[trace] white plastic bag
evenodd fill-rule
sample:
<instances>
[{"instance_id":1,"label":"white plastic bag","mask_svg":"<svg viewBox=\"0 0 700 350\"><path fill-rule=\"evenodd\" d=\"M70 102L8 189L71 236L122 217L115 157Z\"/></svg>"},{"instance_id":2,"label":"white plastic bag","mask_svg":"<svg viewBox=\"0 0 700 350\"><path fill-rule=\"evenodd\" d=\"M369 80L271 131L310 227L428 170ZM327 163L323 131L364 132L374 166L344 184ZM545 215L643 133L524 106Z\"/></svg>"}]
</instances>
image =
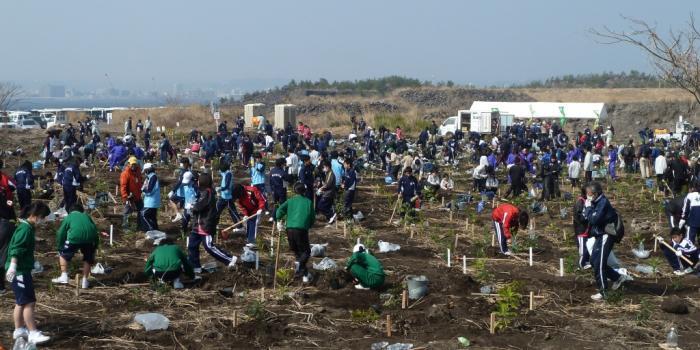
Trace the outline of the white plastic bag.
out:
<instances>
[{"instance_id":1,"label":"white plastic bag","mask_svg":"<svg viewBox=\"0 0 700 350\"><path fill-rule=\"evenodd\" d=\"M324 257L326 248L328 246L328 242L323 244L311 244L311 257Z\"/></svg>"},{"instance_id":2,"label":"white plastic bag","mask_svg":"<svg viewBox=\"0 0 700 350\"><path fill-rule=\"evenodd\" d=\"M336 269L337 265L334 260L328 257L326 257L320 261L317 265L315 262L312 266L315 270L322 270L320 271Z\"/></svg>"},{"instance_id":3,"label":"white plastic bag","mask_svg":"<svg viewBox=\"0 0 700 350\"><path fill-rule=\"evenodd\" d=\"M256 252L255 252L245 245L243 248L243 252L241 255L241 260L244 262L250 263L254 263L256 260Z\"/></svg>"},{"instance_id":4,"label":"white plastic bag","mask_svg":"<svg viewBox=\"0 0 700 350\"><path fill-rule=\"evenodd\" d=\"M379 250L380 253L384 253L396 251L400 250L400 245L387 242L379 240L378 244Z\"/></svg>"},{"instance_id":5,"label":"white plastic bag","mask_svg":"<svg viewBox=\"0 0 700 350\"><path fill-rule=\"evenodd\" d=\"M141 313L143 314L138 314L134 317L134 321L142 325L146 331L157 330L164 330L168 329L169 325L169 319L161 314L157 313Z\"/></svg>"}]
</instances>

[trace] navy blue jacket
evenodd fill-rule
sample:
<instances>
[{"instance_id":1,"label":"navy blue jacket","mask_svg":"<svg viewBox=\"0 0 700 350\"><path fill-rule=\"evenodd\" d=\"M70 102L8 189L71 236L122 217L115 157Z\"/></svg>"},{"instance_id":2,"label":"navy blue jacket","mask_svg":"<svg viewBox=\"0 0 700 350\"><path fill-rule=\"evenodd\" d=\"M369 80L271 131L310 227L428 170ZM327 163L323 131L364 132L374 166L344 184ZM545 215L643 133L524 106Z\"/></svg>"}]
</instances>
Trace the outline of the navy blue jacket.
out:
<instances>
[{"instance_id":1,"label":"navy blue jacket","mask_svg":"<svg viewBox=\"0 0 700 350\"><path fill-rule=\"evenodd\" d=\"M615 211L607 198L602 193L599 197L592 201L592 205L584 209L584 216L590 227L589 235L593 237L601 236L605 234L605 226L617 219Z\"/></svg>"},{"instance_id":2,"label":"navy blue jacket","mask_svg":"<svg viewBox=\"0 0 700 350\"><path fill-rule=\"evenodd\" d=\"M357 179L356 172L352 167L350 170L346 170L342 177L342 183L346 191L352 191L356 190Z\"/></svg>"},{"instance_id":3,"label":"navy blue jacket","mask_svg":"<svg viewBox=\"0 0 700 350\"><path fill-rule=\"evenodd\" d=\"M15 173L15 184L17 189L29 190L34 188L34 179L31 168L28 169L24 167L20 167Z\"/></svg>"},{"instance_id":4,"label":"navy blue jacket","mask_svg":"<svg viewBox=\"0 0 700 350\"><path fill-rule=\"evenodd\" d=\"M74 163L66 166L63 172L62 185L65 188L72 188L79 187L81 179L81 174L78 166Z\"/></svg>"},{"instance_id":5,"label":"navy blue jacket","mask_svg":"<svg viewBox=\"0 0 700 350\"><path fill-rule=\"evenodd\" d=\"M406 201L415 196L420 194L420 191L417 179L413 176L409 176L403 175L399 181L398 187L398 191L402 196L405 202Z\"/></svg>"},{"instance_id":6,"label":"navy blue jacket","mask_svg":"<svg viewBox=\"0 0 700 350\"><path fill-rule=\"evenodd\" d=\"M280 167L273 167L270 172L269 177L269 181L272 192L278 195L285 193L286 189L284 185L284 181L291 182L291 177L284 168Z\"/></svg>"}]
</instances>

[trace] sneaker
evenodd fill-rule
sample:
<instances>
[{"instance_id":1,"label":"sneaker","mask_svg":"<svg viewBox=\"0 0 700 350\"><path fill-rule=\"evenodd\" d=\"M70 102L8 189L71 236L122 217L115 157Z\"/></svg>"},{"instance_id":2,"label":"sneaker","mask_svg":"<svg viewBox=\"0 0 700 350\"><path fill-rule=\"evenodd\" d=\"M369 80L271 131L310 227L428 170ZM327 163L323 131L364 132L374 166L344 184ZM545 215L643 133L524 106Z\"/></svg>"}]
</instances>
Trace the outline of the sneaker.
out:
<instances>
[{"instance_id":1,"label":"sneaker","mask_svg":"<svg viewBox=\"0 0 700 350\"><path fill-rule=\"evenodd\" d=\"M355 285L355 289L362 290L369 290L370 288L362 286L362 285L358 283L358 284Z\"/></svg>"},{"instance_id":2,"label":"sneaker","mask_svg":"<svg viewBox=\"0 0 700 350\"><path fill-rule=\"evenodd\" d=\"M309 272L308 272L302 277L302 281L303 283L307 283L311 282L311 281L313 277L311 273Z\"/></svg>"},{"instance_id":3,"label":"sneaker","mask_svg":"<svg viewBox=\"0 0 700 350\"><path fill-rule=\"evenodd\" d=\"M268 222L273 222L274 220L274 218L270 217L268 218Z\"/></svg>"},{"instance_id":4,"label":"sneaker","mask_svg":"<svg viewBox=\"0 0 700 350\"><path fill-rule=\"evenodd\" d=\"M694 270L692 267L689 267L685 269L684 272L685 274L689 274L695 271Z\"/></svg>"},{"instance_id":5,"label":"sneaker","mask_svg":"<svg viewBox=\"0 0 700 350\"><path fill-rule=\"evenodd\" d=\"M181 282L179 278L176 278L173 282L173 288L176 289L183 289L184 287L183 283Z\"/></svg>"},{"instance_id":6,"label":"sneaker","mask_svg":"<svg viewBox=\"0 0 700 350\"><path fill-rule=\"evenodd\" d=\"M270 215L270 211L265 211L265 215L268 216Z\"/></svg>"},{"instance_id":7,"label":"sneaker","mask_svg":"<svg viewBox=\"0 0 700 350\"><path fill-rule=\"evenodd\" d=\"M229 268L231 268L235 267L236 263L238 259L236 256L232 256L231 261L228 265Z\"/></svg>"},{"instance_id":8,"label":"sneaker","mask_svg":"<svg viewBox=\"0 0 700 350\"><path fill-rule=\"evenodd\" d=\"M337 214L333 214L333 216L329 219L328 224L333 224L335 221L337 217Z\"/></svg>"},{"instance_id":9,"label":"sneaker","mask_svg":"<svg viewBox=\"0 0 700 350\"><path fill-rule=\"evenodd\" d=\"M235 228L231 231L234 233L239 233L244 232L244 229L243 229L239 227L237 228Z\"/></svg>"},{"instance_id":10,"label":"sneaker","mask_svg":"<svg viewBox=\"0 0 700 350\"><path fill-rule=\"evenodd\" d=\"M599 293L595 293L597 294L591 295L591 299L595 301L602 301L604 297L603 294Z\"/></svg>"},{"instance_id":11,"label":"sneaker","mask_svg":"<svg viewBox=\"0 0 700 350\"><path fill-rule=\"evenodd\" d=\"M616 290L625 282L632 280L633 279L629 276L625 275L620 275L619 279L613 283L612 288L614 290Z\"/></svg>"},{"instance_id":12,"label":"sneaker","mask_svg":"<svg viewBox=\"0 0 700 350\"><path fill-rule=\"evenodd\" d=\"M511 256L513 255L511 251L507 251L503 253L503 254L507 256Z\"/></svg>"},{"instance_id":13,"label":"sneaker","mask_svg":"<svg viewBox=\"0 0 700 350\"><path fill-rule=\"evenodd\" d=\"M22 327L14 330L13 335L13 340L19 339L20 337L27 338L29 334L28 328Z\"/></svg>"},{"instance_id":14,"label":"sneaker","mask_svg":"<svg viewBox=\"0 0 700 350\"><path fill-rule=\"evenodd\" d=\"M199 268L195 268L193 269L195 274L200 274L202 273L202 269L200 266Z\"/></svg>"},{"instance_id":15,"label":"sneaker","mask_svg":"<svg viewBox=\"0 0 700 350\"><path fill-rule=\"evenodd\" d=\"M592 268L592 265L591 264L587 264L583 266L583 270L586 270Z\"/></svg>"},{"instance_id":16,"label":"sneaker","mask_svg":"<svg viewBox=\"0 0 700 350\"><path fill-rule=\"evenodd\" d=\"M683 270L676 270L672 272L674 273L674 274L678 276L682 276L686 274Z\"/></svg>"},{"instance_id":17,"label":"sneaker","mask_svg":"<svg viewBox=\"0 0 700 350\"><path fill-rule=\"evenodd\" d=\"M84 289L88 289L89 287L89 283L87 278L82 278L81 288Z\"/></svg>"},{"instance_id":18,"label":"sneaker","mask_svg":"<svg viewBox=\"0 0 700 350\"><path fill-rule=\"evenodd\" d=\"M183 216L179 213L177 213L175 217L172 220L173 223L177 222L183 219Z\"/></svg>"},{"instance_id":19,"label":"sneaker","mask_svg":"<svg viewBox=\"0 0 700 350\"><path fill-rule=\"evenodd\" d=\"M28 342L37 345L45 343L50 340L50 337L42 334L42 332L38 331L33 331L29 332L28 338Z\"/></svg>"},{"instance_id":20,"label":"sneaker","mask_svg":"<svg viewBox=\"0 0 700 350\"><path fill-rule=\"evenodd\" d=\"M246 247L253 251L257 251L257 245L252 243L248 243L244 246Z\"/></svg>"},{"instance_id":21,"label":"sneaker","mask_svg":"<svg viewBox=\"0 0 700 350\"><path fill-rule=\"evenodd\" d=\"M52 283L57 284L67 284L69 283L69 279L67 275L63 275L63 273L60 277L52 279Z\"/></svg>"}]
</instances>

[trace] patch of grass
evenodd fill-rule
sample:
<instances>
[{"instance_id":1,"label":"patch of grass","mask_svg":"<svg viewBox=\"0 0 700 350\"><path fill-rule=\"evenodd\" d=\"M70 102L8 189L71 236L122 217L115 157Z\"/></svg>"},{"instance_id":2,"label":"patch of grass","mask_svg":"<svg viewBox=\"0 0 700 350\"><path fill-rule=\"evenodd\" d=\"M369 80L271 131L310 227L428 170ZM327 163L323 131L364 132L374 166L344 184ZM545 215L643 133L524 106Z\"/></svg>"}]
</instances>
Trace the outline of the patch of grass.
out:
<instances>
[{"instance_id":1,"label":"patch of grass","mask_svg":"<svg viewBox=\"0 0 700 350\"><path fill-rule=\"evenodd\" d=\"M381 114L374 117L374 124L376 128L378 128L383 125L390 130L394 130L398 125L406 133L414 133L419 132L430 126L430 121L410 116L395 114Z\"/></svg>"},{"instance_id":2,"label":"patch of grass","mask_svg":"<svg viewBox=\"0 0 700 350\"><path fill-rule=\"evenodd\" d=\"M373 308L369 308L367 309L356 309L351 311L351 318L352 322L357 323L371 323L377 321L379 318L379 316Z\"/></svg>"}]
</instances>

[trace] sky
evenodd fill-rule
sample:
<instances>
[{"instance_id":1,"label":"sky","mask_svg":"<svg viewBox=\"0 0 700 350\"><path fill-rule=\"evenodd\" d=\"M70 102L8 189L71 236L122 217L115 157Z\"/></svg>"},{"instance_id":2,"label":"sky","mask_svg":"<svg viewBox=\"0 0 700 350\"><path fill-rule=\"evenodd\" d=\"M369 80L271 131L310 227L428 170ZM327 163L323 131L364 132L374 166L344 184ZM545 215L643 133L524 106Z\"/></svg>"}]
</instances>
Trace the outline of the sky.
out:
<instances>
[{"instance_id":1,"label":"sky","mask_svg":"<svg viewBox=\"0 0 700 350\"><path fill-rule=\"evenodd\" d=\"M434 81L453 81L459 84L491 85L516 83L566 74L637 70L647 72L653 71L648 59L637 49L620 45L604 45L597 42L588 29L607 27L624 30L630 26L621 15L656 23L662 31L683 26L692 12L700 12L700 3L696 0L650 1L472 0L419 1L409 0L364 0L342 1L329 0L265 1L211 0L207 1L149 0L96 1L92 0L50 1L24 0L0 2L0 27L5 34L0 52L0 79L27 85L57 83L84 88L109 87L109 83L124 89L161 89L179 83L191 86L214 86L228 82L271 84L297 79L351 80L392 75L399 75Z\"/></svg>"}]
</instances>

